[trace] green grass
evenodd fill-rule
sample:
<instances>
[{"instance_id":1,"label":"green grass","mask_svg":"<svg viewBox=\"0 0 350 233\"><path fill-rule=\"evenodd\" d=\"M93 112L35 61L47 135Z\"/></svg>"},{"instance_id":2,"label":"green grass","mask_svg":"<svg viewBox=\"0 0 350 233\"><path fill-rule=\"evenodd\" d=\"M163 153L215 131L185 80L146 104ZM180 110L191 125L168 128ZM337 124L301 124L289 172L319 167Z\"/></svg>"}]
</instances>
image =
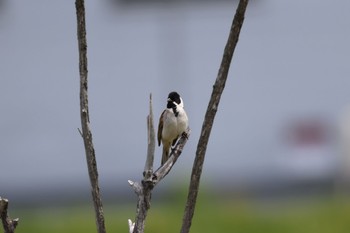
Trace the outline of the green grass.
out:
<instances>
[{"instance_id":1,"label":"green grass","mask_svg":"<svg viewBox=\"0 0 350 233\"><path fill-rule=\"evenodd\" d=\"M258 233L264 232L271 233L348 233L350 229L350 200L343 198L312 198L289 201L280 201L260 202L249 200L222 200L208 196L202 195L198 201L191 229L191 233L213 233L217 232ZM93 210L91 205L70 206L20 209L11 212L12 216L21 218L16 233L40 232L61 233L96 232L96 229ZM185 196L177 199L172 198L170 202L161 202L155 199L152 200L152 206L149 212L146 224L146 233L179 232L184 208ZM104 204L107 233L128 232L127 218L133 219L135 214L135 203L121 205L113 204L114 205Z\"/></svg>"}]
</instances>

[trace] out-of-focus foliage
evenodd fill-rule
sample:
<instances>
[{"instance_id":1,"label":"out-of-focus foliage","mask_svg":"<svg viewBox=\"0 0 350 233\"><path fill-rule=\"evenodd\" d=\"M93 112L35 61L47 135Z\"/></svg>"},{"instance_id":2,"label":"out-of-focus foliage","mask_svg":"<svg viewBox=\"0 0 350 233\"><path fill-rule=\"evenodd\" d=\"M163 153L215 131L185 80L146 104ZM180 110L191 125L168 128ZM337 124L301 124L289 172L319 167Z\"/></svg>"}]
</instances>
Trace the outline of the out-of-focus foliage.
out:
<instances>
[{"instance_id":1,"label":"out-of-focus foliage","mask_svg":"<svg viewBox=\"0 0 350 233\"><path fill-rule=\"evenodd\" d=\"M305 233L348 232L350 225L348 218L350 214L350 200L346 198L326 197L313 197L284 200L275 200L265 201L248 199L218 199L202 193L201 197L198 203L191 231L195 233L229 232L252 233L268 232L273 233ZM51 208L47 207L35 209L31 208L13 211L11 215L20 217L20 224L17 229L17 233L27 232L74 233L78 232L91 233L96 231L92 207L87 205L80 206L66 206ZM179 232L184 208L184 200L172 200L161 203L153 202L146 225L146 232L159 233L165 232L170 233ZM127 219L134 217L135 203L128 204L105 204L106 226L108 232L128 232Z\"/></svg>"}]
</instances>

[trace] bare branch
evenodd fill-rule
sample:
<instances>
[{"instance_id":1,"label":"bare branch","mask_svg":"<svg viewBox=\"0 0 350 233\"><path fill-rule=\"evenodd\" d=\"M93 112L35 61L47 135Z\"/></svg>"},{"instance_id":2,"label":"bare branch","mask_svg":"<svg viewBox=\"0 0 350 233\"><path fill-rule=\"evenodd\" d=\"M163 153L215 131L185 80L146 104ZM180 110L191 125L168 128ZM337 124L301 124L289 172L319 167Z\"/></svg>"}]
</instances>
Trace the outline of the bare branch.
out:
<instances>
[{"instance_id":1,"label":"bare branch","mask_svg":"<svg viewBox=\"0 0 350 233\"><path fill-rule=\"evenodd\" d=\"M136 224L131 221L133 220L128 219L129 231L129 233L133 233L134 227L135 225Z\"/></svg>"},{"instance_id":2,"label":"bare branch","mask_svg":"<svg viewBox=\"0 0 350 233\"><path fill-rule=\"evenodd\" d=\"M79 50L79 60L80 82L80 109L82 129L82 134L86 155L89 176L92 190L91 189L95 211L97 228L99 233L105 233L104 217L102 203L99 189L98 180L98 173L94 147L93 145L92 134L90 128L89 114L88 101L88 80L87 57L87 48L85 18L85 11L84 0L76 0L75 4L76 8L77 20L77 31Z\"/></svg>"},{"instance_id":3,"label":"bare branch","mask_svg":"<svg viewBox=\"0 0 350 233\"><path fill-rule=\"evenodd\" d=\"M147 157L144 170L144 179L146 180L150 180L152 176L153 170L154 157L155 147L155 132L153 120L152 98L152 94L150 94L149 107L149 114L147 117L147 124L148 140Z\"/></svg>"},{"instance_id":4,"label":"bare branch","mask_svg":"<svg viewBox=\"0 0 350 233\"><path fill-rule=\"evenodd\" d=\"M152 96L150 93L149 110L149 114L147 117L147 129L148 141L147 156L144 170L143 174L144 178L141 182L141 184L132 181L128 181L130 185L134 190L138 198L136 214L135 222L133 223L130 219L128 220L129 226L129 232L139 233L144 232L145 221L147 214L148 210L150 207L151 195L151 191L153 187L151 180L153 171L153 167L155 146L155 133L153 119Z\"/></svg>"},{"instance_id":5,"label":"bare branch","mask_svg":"<svg viewBox=\"0 0 350 233\"><path fill-rule=\"evenodd\" d=\"M249 0L240 0L240 1L235 14L230 31L229 37L225 48L222 60L215 83L213 87L211 98L209 102L202 128L201 135L197 147L196 155L192 171L191 179L187 201L183 218L183 222L181 230L181 233L188 233L190 229L194 212L203 165L208 142L211 131L222 93L224 89L234 51L239 38L240 31L243 24L246 8Z\"/></svg>"},{"instance_id":6,"label":"bare branch","mask_svg":"<svg viewBox=\"0 0 350 233\"><path fill-rule=\"evenodd\" d=\"M15 232L15 228L17 227L19 219L18 218L14 219L11 219L8 214L8 200L0 197L0 216L2 223L4 231L4 233L13 233Z\"/></svg>"}]
</instances>

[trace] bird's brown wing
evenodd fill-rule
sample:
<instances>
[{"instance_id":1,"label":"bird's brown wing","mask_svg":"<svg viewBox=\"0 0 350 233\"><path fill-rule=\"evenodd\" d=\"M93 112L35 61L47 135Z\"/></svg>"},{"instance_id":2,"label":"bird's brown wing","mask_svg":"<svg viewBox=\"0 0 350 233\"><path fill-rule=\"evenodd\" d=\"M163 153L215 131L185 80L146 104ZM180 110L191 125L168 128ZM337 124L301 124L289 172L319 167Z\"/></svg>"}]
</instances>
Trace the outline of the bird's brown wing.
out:
<instances>
[{"instance_id":1,"label":"bird's brown wing","mask_svg":"<svg viewBox=\"0 0 350 233\"><path fill-rule=\"evenodd\" d=\"M162 136L163 124L163 115L165 114L165 110L164 110L161 115L159 120L158 129L158 144L160 147L161 143Z\"/></svg>"}]
</instances>

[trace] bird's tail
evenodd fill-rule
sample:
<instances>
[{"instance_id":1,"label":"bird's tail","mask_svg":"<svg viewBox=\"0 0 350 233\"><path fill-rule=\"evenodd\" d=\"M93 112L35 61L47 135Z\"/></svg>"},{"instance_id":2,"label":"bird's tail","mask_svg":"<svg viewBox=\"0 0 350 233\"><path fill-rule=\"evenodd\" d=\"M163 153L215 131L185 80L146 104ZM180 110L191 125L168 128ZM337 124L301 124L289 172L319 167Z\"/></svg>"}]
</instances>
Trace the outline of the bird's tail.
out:
<instances>
[{"instance_id":1,"label":"bird's tail","mask_svg":"<svg viewBox=\"0 0 350 233\"><path fill-rule=\"evenodd\" d=\"M161 166L168 160L169 156L169 148L168 148L165 146L163 146L163 150L161 162Z\"/></svg>"}]
</instances>

